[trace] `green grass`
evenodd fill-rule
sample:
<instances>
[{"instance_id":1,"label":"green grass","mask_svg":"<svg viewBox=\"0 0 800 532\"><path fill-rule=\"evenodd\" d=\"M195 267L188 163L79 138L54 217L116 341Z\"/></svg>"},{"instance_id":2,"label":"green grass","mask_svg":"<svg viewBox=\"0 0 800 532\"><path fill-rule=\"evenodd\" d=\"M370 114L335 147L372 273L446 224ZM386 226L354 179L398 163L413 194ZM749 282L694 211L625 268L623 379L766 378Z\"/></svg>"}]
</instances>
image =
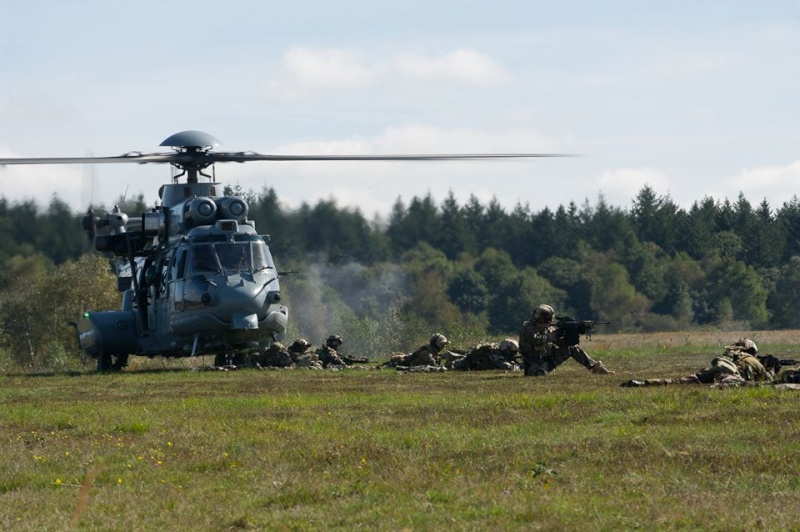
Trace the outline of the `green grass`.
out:
<instances>
[{"instance_id":1,"label":"green grass","mask_svg":"<svg viewBox=\"0 0 800 532\"><path fill-rule=\"evenodd\" d=\"M570 360L546 379L499 372L407 374L390 371L264 371L210 372L183 370L127 371L119 374L9 375L0 378L0 530L276 529L281 530L355 529L417 530L554 529L796 529L800 505L798 392L752 387L720 390L698 385L625 390L618 384L632 377L679 376L708 364L714 350L706 347L610 346L587 344L618 375L594 376ZM768 344L761 349L788 356L790 344Z\"/></svg>"}]
</instances>

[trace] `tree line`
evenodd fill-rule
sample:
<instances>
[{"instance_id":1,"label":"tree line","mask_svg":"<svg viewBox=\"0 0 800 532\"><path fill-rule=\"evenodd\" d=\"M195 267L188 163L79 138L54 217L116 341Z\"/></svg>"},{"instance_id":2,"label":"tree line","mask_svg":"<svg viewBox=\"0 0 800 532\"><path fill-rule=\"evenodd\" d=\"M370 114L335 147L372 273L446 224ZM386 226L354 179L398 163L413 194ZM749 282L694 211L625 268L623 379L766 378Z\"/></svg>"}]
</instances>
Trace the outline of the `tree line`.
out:
<instances>
[{"instance_id":1,"label":"tree line","mask_svg":"<svg viewBox=\"0 0 800 532\"><path fill-rule=\"evenodd\" d=\"M594 201L533 210L525 203L507 207L494 200L485 205L473 197L461 205L451 193L440 205L430 196L398 199L387 216L369 220L357 209L339 207L334 199L288 209L271 187L255 193L229 187L225 193L242 195L250 204L250 216L259 232L271 235L270 245L280 269L298 271L282 280L297 334L322 335L327 328L348 326L363 332L378 331L398 342L399 335L436 329L468 329L484 335L512 335L539 302L550 302L560 313L612 322L615 330L650 331L709 326L753 328L795 328L800 326L800 200L795 197L775 209L764 200L754 206L742 193L733 201L703 197L686 209L645 185L626 207L608 205L601 195ZM69 342L64 324L84 310L119 306L108 259L93 252L79 221L84 213L74 213L57 197L44 209L29 201L12 203L0 197L0 338L3 348L28 365L35 364L53 342ZM52 334L34 329L34 321L23 323L25 300L51 328ZM142 196L122 203L122 210L131 214L146 210Z\"/></svg>"}]
</instances>

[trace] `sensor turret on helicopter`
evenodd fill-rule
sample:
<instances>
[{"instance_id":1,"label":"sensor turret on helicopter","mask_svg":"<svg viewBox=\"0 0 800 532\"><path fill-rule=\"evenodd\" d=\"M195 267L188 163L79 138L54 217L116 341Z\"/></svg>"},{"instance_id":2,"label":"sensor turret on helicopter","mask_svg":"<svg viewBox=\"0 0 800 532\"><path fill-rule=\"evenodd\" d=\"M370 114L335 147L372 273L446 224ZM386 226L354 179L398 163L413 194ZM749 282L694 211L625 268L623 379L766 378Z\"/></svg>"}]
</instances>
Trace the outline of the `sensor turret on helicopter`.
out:
<instances>
[{"instance_id":1,"label":"sensor turret on helicopter","mask_svg":"<svg viewBox=\"0 0 800 532\"><path fill-rule=\"evenodd\" d=\"M35 158L1 158L0 165L32 164L168 163L179 170L171 182L159 189L160 205L137 215L121 212L118 206L104 216L96 216L90 207L82 223L97 251L111 253L119 259L117 276L123 304L119 310L86 311L75 325L80 349L97 360L99 370L120 369L126 365L130 355L178 357L214 354L217 362L264 347L282 338L288 327L288 310L281 302L279 275L268 246L269 236L258 234L254 222L248 219L248 205L242 198L223 195L223 186L202 171L218 162L283 161L456 160L562 156L554 154L360 155L267 155L251 152L214 152L220 144L213 136L199 131L182 131L171 136L160 144L172 148L173 152L149 154L136 152L114 157Z\"/></svg>"}]
</instances>

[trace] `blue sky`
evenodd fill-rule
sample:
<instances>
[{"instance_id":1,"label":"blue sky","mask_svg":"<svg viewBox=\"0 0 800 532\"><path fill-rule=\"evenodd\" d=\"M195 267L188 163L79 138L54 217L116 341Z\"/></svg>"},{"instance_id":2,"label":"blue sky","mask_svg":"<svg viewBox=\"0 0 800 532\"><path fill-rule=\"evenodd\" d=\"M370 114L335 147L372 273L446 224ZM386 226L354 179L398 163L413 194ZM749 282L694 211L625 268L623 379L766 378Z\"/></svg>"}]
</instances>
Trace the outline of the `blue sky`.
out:
<instances>
[{"instance_id":1,"label":"blue sky","mask_svg":"<svg viewBox=\"0 0 800 532\"><path fill-rule=\"evenodd\" d=\"M574 201L595 203L601 193L607 202L625 208L645 183L686 207L705 196L735 200L740 191L754 204L766 199L776 208L796 194L800 179L800 60L800 4L793 2L633 2L389 1L291 2L84 1L78 4L34 0L4 4L0 21L0 157L114 155L130 151L159 152L158 143L176 131L198 128L219 138L225 150L288 153L564 152L582 154L577 158L481 163L263 163L217 165L217 180L255 190L272 185L289 208L333 197L340 206L358 207L366 214L387 213L398 196L407 200L430 193L439 202L451 191L463 203L473 194L485 203L494 197L509 210L519 201L537 210ZM92 167L37 166L0 168L0 191L11 201L33 198L45 205L54 193L81 211L90 202L109 203L127 191L155 202L158 185L170 178L166 166L101 165Z\"/></svg>"}]
</instances>

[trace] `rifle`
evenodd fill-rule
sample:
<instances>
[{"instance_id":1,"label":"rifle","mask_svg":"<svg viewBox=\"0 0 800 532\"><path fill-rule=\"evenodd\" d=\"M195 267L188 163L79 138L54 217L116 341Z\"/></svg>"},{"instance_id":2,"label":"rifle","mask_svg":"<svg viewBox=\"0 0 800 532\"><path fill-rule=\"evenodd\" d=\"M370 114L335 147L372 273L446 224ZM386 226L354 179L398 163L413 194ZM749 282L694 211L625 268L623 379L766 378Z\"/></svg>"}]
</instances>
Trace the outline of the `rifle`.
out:
<instances>
[{"instance_id":1,"label":"rifle","mask_svg":"<svg viewBox=\"0 0 800 532\"><path fill-rule=\"evenodd\" d=\"M757 355L756 357L766 369L771 370L777 375L782 367L800 365L800 361L794 359L784 358L786 359L781 359L769 354L764 355Z\"/></svg>"},{"instance_id":2,"label":"rifle","mask_svg":"<svg viewBox=\"0 0 800 532\"><path fill-rule=\"evenodd\" d=\"M574 346L580 344L580 335L584 335L591 340L591 331L595 325L601 325L610 324L610 322L593 321L585 320L575 320L574 318L566 316L556 316L557 324L557 328L556 333L559 341L562 345L569 346Z\"/></svg>"}]
</instances>

